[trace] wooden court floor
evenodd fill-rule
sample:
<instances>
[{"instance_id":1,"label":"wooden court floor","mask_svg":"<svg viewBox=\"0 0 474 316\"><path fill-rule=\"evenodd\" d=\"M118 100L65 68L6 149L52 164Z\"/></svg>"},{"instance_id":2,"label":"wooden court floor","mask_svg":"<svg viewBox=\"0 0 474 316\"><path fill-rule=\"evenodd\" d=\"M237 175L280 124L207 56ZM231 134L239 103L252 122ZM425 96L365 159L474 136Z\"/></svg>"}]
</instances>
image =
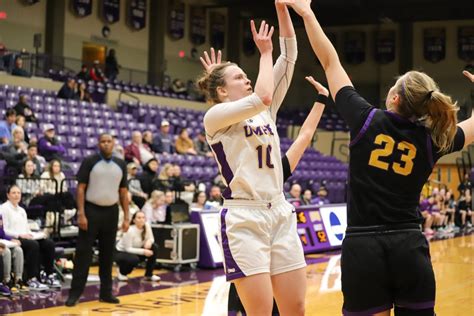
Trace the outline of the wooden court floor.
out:
<instances>
[{"instance_id":1,"label":"wooden court floor","mask_svg":"<svg viewBox=\"0 0 474 316\"><path fill-rule=\"evenodd\" d=\"M168 282L164 281L158 285L154 285L156 289L141 293L139 287L134 294L120 296L121 304L117 305L102 304L97 301L93 301L82 303L73 308L68 308L61 306L41 309L15 314L29 316L46 316L59 315L63 316L108 315L131 315L135 316L162 315L208 315L213 316L226 315L226 306L228 286L223 277L216 275L212 281L202 282L196 279L190 282L183 278L182 282ZM436 310L438 316L474 316L474 234L471 235L433 242L431 244L431 254L437 280L437 301ZM328 316L341 315L342 296L340 290L340 255L314 255L315 260L324 258L323 262L308 265L307 274L307 292L306 307L307 315ZM59 299L60 302L65 300L64 293ZM137 271L136 276L143 272ZM97 272L92 268L91 273Z\"/></svg>"}]
</instances>

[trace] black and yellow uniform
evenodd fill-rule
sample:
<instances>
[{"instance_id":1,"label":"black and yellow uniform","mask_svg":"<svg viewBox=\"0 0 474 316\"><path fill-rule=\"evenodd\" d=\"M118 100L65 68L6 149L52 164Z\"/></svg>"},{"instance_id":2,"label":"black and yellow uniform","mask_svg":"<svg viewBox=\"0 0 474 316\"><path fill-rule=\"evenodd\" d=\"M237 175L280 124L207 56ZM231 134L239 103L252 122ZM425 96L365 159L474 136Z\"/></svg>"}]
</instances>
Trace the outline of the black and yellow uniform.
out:
<instances>
[{"instance_id":1,"label":"black and yellow uniform","mask_svg":"<svg viewBox=\"0 0 474 316\"><path fill-rule=\"evenodd\" d=\"M395 113L374 108L351 87L347 85L338 92L335 101L337 108L349 127L351 135L349 173L348 208L348 227L342 249L342 288L344 296L344 315L369 315L390 309L395 303L397 315L405 315L403 311L408 311L406 315L433 315L435 295L435 282L429 252L429 246L420 229L422 218L418 208L420 192L432 171L434 164L442 155L462 149L465 140L463 131L458 128L452 148L446 153L439 153L439 149L433 144L430 133L423 124L406 119Z\"/></svg>"}]
</instances>

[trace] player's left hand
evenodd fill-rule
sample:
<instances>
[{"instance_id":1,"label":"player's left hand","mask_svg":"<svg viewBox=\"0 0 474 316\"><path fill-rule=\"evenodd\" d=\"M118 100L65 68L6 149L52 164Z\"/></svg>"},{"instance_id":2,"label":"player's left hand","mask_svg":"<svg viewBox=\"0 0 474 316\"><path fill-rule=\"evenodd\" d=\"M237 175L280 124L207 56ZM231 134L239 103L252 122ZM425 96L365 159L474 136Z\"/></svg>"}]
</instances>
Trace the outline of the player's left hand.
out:
<instances>
[{"instance_id":1,"label":"player's left hand","mask_svg":"<svg viewBox=\"0 0 474 316\"><path fill-rule=\"evenodd\" d=\"M463 73L470 81L474 83L474 74L473 74L466 70L464 70Z\"/></svg>"},{"instance_id":2,"label":"player's left hand","mask_svg":"<svg viewBox=\"0 0 474 316\"><path fill-rule=\"evenodd\" d=\"M211 47L210 52L210 57L206 50L204 53L204 57L200 57L200 60L206 72L211 72L213 67L217 66L217 65L221 64L222 60L222 54L221 50L218 50L217 55L217 57L214 48Z\"/></svg>"},{"instance_id":3,"label":"player's left hand","mask_svg":"<svg viewBox=\"0 0 474 316\"><path fill-rule=\"evenodd\" d=\"M324 96L329 96L329 91L323 85L318 82L311 76L308 76L304 78L314 86L318 93L319 94L326 95Z\"/></svg>"}]
</instances>

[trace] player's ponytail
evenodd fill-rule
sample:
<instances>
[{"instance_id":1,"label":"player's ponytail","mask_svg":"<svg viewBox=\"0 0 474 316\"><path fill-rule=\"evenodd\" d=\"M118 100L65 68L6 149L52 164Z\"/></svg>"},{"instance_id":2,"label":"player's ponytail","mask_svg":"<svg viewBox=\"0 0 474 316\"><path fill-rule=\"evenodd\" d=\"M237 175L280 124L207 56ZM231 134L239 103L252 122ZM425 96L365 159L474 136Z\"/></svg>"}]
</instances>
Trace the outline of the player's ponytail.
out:
<instances>
[{"instance_id":1,"label":"player's ponytail","mask_svg":"<svg viewBox=\"0 0 474 316\"><path fill-rule=\"evenodd\" d=\"M197 84L200 90L205 93L207 101L213 104L221 103L222 101L218 99L217 87L225 86L224 73L226 68L233 65L237 65L234 63L221 63L221 64L214 66L210 72L204 72L197 80Z\"/></svg>"},{"instance_id":2,"label":"player's ponytail","mask_svg":"<svg viewBox=\"0 0 474 316\"><path fill-rule=\"evenodd\" d=\"M431 136L433 142L440 152L447 152L452 146L457 127L457 113L458 109L456 105L449 96L439 91L438 86L431 77L424 73L416 71L410 71L398 79L396 87L401 99L399 105L398 110L401 115L408 118L413 118L424 120L426 127L430 130Z\"/></svg>"}]
</instances>

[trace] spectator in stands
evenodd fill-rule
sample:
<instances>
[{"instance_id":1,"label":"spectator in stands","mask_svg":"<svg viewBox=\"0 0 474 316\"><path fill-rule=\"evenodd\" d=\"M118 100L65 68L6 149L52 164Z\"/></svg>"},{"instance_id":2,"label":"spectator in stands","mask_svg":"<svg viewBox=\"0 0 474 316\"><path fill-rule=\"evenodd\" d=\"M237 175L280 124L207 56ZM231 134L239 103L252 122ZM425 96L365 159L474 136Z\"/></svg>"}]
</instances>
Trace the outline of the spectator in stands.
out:
<instances>
[{"instance_id":1,"label":"spectator in stands","mask_svg":"<svg viewBox=\"0 0 474 316\"><path fill-rule=\"evenodd\" d=\"M84 82L88 82L90 79L89 72L88 68L86 64L82 64L80 72L76 75L76 79Z\"/></svg>"},{"instance_id":2,"label":"spectator in stands","mask_svg":"<svg viewBox=\"0 0 474 316\"><path fill-rule=\"evenodd\" d=\"M38 149L37 145L31 143L28 147L27 154L27 158L25 159L31 160L35 165L34 174L39 177L42 174L45 167L47 163L44 157L38 155Z\"/></svg>"},{"instance_id":3,"label":"spectator in stands","mask_svg":"<svg viewBox=\"0 0 474 316\"><path fill-rule=\"evenodd\" d=\"M0 121L0 147L7 145L11 142L12 138L12 132L16 127L15 120L16 122L16 111L12 108L7 110L5 114L5 119L4 121Z\"/></svg>"},{"instance_id":4,"label":"spectator in stands","mask_svg":"<svg viewBox=\"0 0 474 316\"><path fill-rule=\"evenodd\" d=\"M173 80L172 85L172 91L178 94L184 94L187 90L187 88L184 82L180 79L177 78Z\"/></svg>"},{"instance_id":5,"label":"spectator in stands","mask_svg":"<svg viewBox=\"0 0 474 316\"><path fill-rule=\"evenodd\" d=\"M465 191L460 197L459 201L458 202L458 206L459 212L461 216L461 227L462 229L471 228L473 223L474 223L474 212L472 211L471 202L471 196L470 191ZM471 218L471 222L470 223L465 220L469 217Z\"/></svg>"},{"instance_id":6,"label":"spectator in stands","mask_svg":"<svg viewBox=\"0 0 474 316\"><path fill-rule=\"evenodd\" d=\"M287 198L300 200L301 196L302 189L300 185L297 183L293 183L291 186L290 190L287 194Z\"/></svg>"},{"instance_id":7,"label":"spectator in stands","mask_svg":"<svg viewBox=\"0 0 474 316\"><path fill-rule=\"evenodd\" d=\"M166 212L167 206L165 203L165 196L163 192L158 190L154 190L151 194L149 200L145 204L142 209L146 217L146 221L150 223L165 222L166 218Z\"/></svg>"},{"instance_id":8,"label":"spectator in stands","mask_svg":"<svg viewBox=\"0 0 474 316\"><path fill-rule=\"evenodd\" d=\"M202 191L199 191L195 193L193 199L193 204L191 205L191 209L196 211L200 211L206 209L207 209L206 203L207 201L207 197L206 192Z\"/></svg>"},{"instance_id":9,"label":"spectator in stands","mask_svg":"<svg viewBox=\"0 0 474 316\"><path fill-rule=\"evenodd\" d=\"M127 176L129 192L132 196L132 200L136 203L139 208L141 209L145 203L149 195L143 191L140 180L136 177L138 169L138 166L132 162L127 164L127 170L128 174ZM156 172L152 173L156 176Z\"/></svg>"},{"instance_id":10,"label":"spectator in stands","mask_svg":"<svg viewBox=\"0 0 474 316\"><path fill-rule=\"evenodd\" d=\"M48 162L54 159L61 160L66 151L64 147L55 136L55 125L47 123L43 127L44 136L39 140L38 145L39 152Z\"/></svg>"},{"instance_id":11,"label":"spectator in stands","mask_svg":"<svg viewBox=\"0 0 474 316\"><path fill-rule=\"evenodd\" d=\"M125 160L124 152L124 148L123 147L120 143L120 141L117 136L118 135L112 134L113 139L114 141L113 156L119 158L123 160Z\"/></svg>"},{"instance_id":12,"label":"spectator in stands","mask_svg":"<svg viewBox=\"0 0 474 316\"><path fill-rule=\"evenodd\" d=\"M311 202L311 204L316 205L321 205L330 204L330 202L327 198L327 192L326 187L322 186L318 189L317 196Z\"/></svg>"},{"instance_id":13,"label":"spectator in stands","mask_svg":"<svg viewBox=\"0 0 474 316\"><path fill-rule=\"evenodd\" d=\"M141 185L142 190L149 196L153 190L159 186L157 182L158 182L158 176L157 171L158 173L159 164L158 160L155 158L151 158L143 167L143 171L138 177L139 180Z\"/></svg>"},{"instance_id":14,"label":"spectator in stands","mask_svg":"<svg viewBox=\"0 0 474 316\"><path fill-rule=\"evenodd\" d=\"M213 157L214 156L207 142L205 132L203 129L197 136L195 140L194 141L194 147L196 150L197 154L209 157Z\"/></svg>"},{"instance_id":15,"label":"spectator in stands","mask_svg":"<svg viewBox=\"0 0 474 316\"><path fill-rule=\"evenodd\" d=\"M21 95L20 94L18 103L14 106L15 111L18 116L23 116L26 120L28 122L37 122L37 118L36 118L32 109L28 103L27 101L27 97L25 95Z\"/></svg>"},{"instance_id":16,"label":"spectator in stands","mask_svg":"<svg viewBox=\"0 0 474 316\"><path fill-rule=\"evenodd\" d=\"M172 180L175 171L173 165L169 163L166 163L163 167L158 177L159 181L157 182L157 186L154 188L162 191L164 191L163 192L167 190L174 190Z\"/></svg>"},{"instance_id":17,"label":"spectator in stands","mask_svg":"<svg viewBox=\"0 0 474 316\"><path fill-rule=\"evenodd\" d=\"M73 100L77 98L75 90L76 84L76 82L74 78L69 78L63 85L59 91L58 92L57 97L62 99Z\"/></svg>"},{"instance_id":18,"label":"spectator in stands","mask_svg":"<svg viewBox=\"0 0 474 316\"><path fill-rule=\"evenodd\" d=\"M182 128L179 133L178 137L175 142L176 152L180 154L189 154L196 155L197 153L194 147L194 144L192 140L189 136L188 132L186 128Z\"/></svg>"},{"instance_id":19,"label":"spectator in stands","mask_svg":"<svg viewBox=\"0 0 474 316\"><path fill-rule=\"evenodd\" d=\"M170 129L170 125L168 121L166 120L161 121L160 134L155 137L154 140L154 147L155 147L154 151L158 153L169 154L174 153L173 143L172 141L172 137L169 133Z\"/></svg>"},{"instance_id":20,"label":"spectator in stands","mask_svg":"<svg viewBox=\"0 0 474 316\"><path fill-rule=\"evenodd\" d=\"M32 160L26 159L23 164L22 171L18 176L16 183L20 189L22 197L22 203L27 207L34 198L42 195L41 188L41 184L39 180L39 177L35 175L35 165Z\"/></svg>"},{"instance_id":21,"label":"spectator in stands","mask_svg":"<svg viewBox=\"0 0 474 316\"><path fill-rule=\"evenodd\" d=\"M146 261L145 280L150 281L160 281L161 279L158 275L153 275L153 271L158 253L158 247L154 240L154 236L150 225L146 220L146 214L142 211L137 211L132 217L132 218L129 230L123 234L116 247L115 260L118 266L118 279L121 281L127 281L128 279L127 275L130 274L140 261Z\"/></svg>"},{"instance_id":22,"label":"spectator in stands","mask_svg":"<svg viewBox=\"0 0 474 316\"><path fill-rule=\"evenodd\" d=\"M458 189L459 193L462 194L467 190L469 190L469 192L472 188L472 184L470 180L470 175L467 173L465 173L464 176L463 181L459 184Z\"/></svg>"},{"instance_id":23,"label":"spectator in stands","mask_svg":"<svg viewBox=\"0 0 474 316\"><path fill-rule=\"evenodd\" d=\"M19 240L9 237L4 231L2 215L0 215L0 248L1 258L0 260L3 264L3 272L1 275L4 286L7 285L10 292L16 292L20 290L25 290L23 282L24 258L23 251ZM0 287L0 294L4 295L6 289ZM12 263L13 265L13 272L12 269Z\"/></svg>"},{"instance_id":24,"label":"spectator in stands","mask_svg":"<svg viewBox=\"0 0 474 316\"><path fill-rule=\"evenodd\" d=\"M420 201L419 208L422 216L424 220L423 227L425 235L430 235L434 234L434 232L431 228L433 223L433 218L430 213L430 204L423 194L420 194Z\"/></svg>"},{"instance_id":25,"label":"spectator in stands","mask_svg":"<svg viewBox=\"0 0 474 316\"><path fill-rule=\"evenodd\" d=\"M142 135L140 131L133 131L132 136L132 141L129 146L125 147L125 157L126 161L130 162L134 162L140 166L145 163L154 158L154 155L149 146L143 143L142 139Z\"/></svg>"},{"instance_id":26,"label":"spectator in stands","mask_svg":"<svg viewBox=\"0 0 474 316\"><path fill-rule=\"evenodd\" d=\"M24 140L23 129L17 126L13 131L13 138L12 142L8 145L2 148L2 153L5 160L9 169L17 175L21 170L23 160L26 158L28 145Z\"/></svg>"},{"instance_id":27,"label":"spectator in stands","mask_svg":"<svg viewBox=\"0 0 474 316\"><path fill-rule=\"evenodd\" d=\"M77 85L76 99L80 101L91 102L93 102L92 98L88 90L87 89L86 84L83 82L79 83Z\"/></svg>"},{"instance_id":28,"label":"spectator in stands","mask_svg":"<svg viewBox=\"0 0 474 316\"><path fill-rule=\"evenodd\" d=\"M16 123L17 127L21 127L23 131L23 135L24 141L28 144L31 142L37 142L36 136L35 138L34 135L32 139L30 139L26 129L26 124L25 117L21 115L17 115L16 119Z\"/></svg>"},{"instance_id":29,"label":"spectator in stands","mask_svg":"<svg viewBox=\"0 0 474 316\"><path fill-rule=\"evenodd\" d=\"M183 191L190 192L194 192L196 188L194 184L188 180L183 177L181 173L181 167L177 164L176 164L172 166L172 175L170 179L171 185L171 189L178 192Z\"/></svg>"},{"instance_id":30,"label":"spectator in stands","mask_svg":"<svg viewBox=\"0 0 474 316\"><path fill-rule=\"evenodd\" d=\"M67 182L63 180L67 179L61 169L61 164L60 160L54 159L49 162L47 169L41 174L41 179L48 179L52 181L42 181L41 186L41 191L44 193L53 194L60 193L64 193L68 192Z\"/></svg>"},{"instance_id":31,"label":"spectator in stands","mask_svg":"<svg viewBox=\"0 0 474 316\"><path fill-rule=\"evenodd\" d=\"M165 196L165 203L167 206L173 203L174 199L175 199L175 195L173 191L167 190L164 192Z\"/></svg>"},{"instance_id":32,"label":"spectator in stands","mask_svg":"<svg viewBox=\"0 0 474 316\"><path fill-rule=\"evenodd\" d=\"M153 133L149 130L145 130L143 133L143 144L146 144L150 148L152 152L155 152L154 148L153 139Z\"/></svg>"},{"instance_id":33,"label":"spectator in stands","mask_svg":"<svg viewBox=\"0 0 474 316\"><path fill-rule=\"evenodd\" d=\"M311 205L312 197L312 193L310 189L305 189L301 199L302 205Z\"/></svg>"},{"instance_id":34,"label":"spectator in stands","mask_svg":"<svg viewBox=\"0 0 474 316\"><path fill-rule=\"evenodd\" d=\"M115 80L119 72L120 65L119 65L116 57L116 53L115 49L110 49L105 61L105 76L109 79L107 80L113 81Z\"/></svg>"},{"instance_id":35,"label":"spectator in stands","mask_svg":"<svg viewBox=\"0 0 474 316\"><path fill-rule=\"evenodd\" d=\"M98 82L103 82L105 79L104 75L102 71L99 66L99 61L97 60L95 60L93 64L93 66L90 70L90 76L91 80Z\"/></svg>"},{"instance_id":36,"label":"spectator in stands","mask_svg":"<svg viewBox=\"0 0 474 316\"><path fill-rule=\"evenodd\" d=\"M17 57L15 60L15 65L11 73L14 76L26 77L30 77L30 73L23 69L23 61L21 57Z\"/></svg>"},{"instance_id":37,"label":"spectator in stands","mask_svg":"<svg viewBox=\"0 0 474 316\"><path fill-rule=\"evenodd\" d=\"M223 203L223 199L221 191L221 189L219 186L213 185L210 190L209 195L209 202L213 203L217 203L218 205L222 205Z\"/></svg>"},{"instance_id":38,"label":"spectator in stands","mask_svg":"<svg viewBox=\"0 0 474 316\"><path fill-rule=\"evenodd\" d=\"M3 219L4 228L6 235L12 238L20 240L25 259L26 279L30 291L39 291L48 290L48 288L61 288L61 285L56 278L54 271L54 266L55 246L53 241L49 239L42 233L33 233L29 227L26 212L19 204L21 197L21 192L18 186L12 185L7 191L8 201L0 206L0 213ZM39 283L40 269L41 263L47 276L45 284Z\"/></svg>"}]
</instances>

